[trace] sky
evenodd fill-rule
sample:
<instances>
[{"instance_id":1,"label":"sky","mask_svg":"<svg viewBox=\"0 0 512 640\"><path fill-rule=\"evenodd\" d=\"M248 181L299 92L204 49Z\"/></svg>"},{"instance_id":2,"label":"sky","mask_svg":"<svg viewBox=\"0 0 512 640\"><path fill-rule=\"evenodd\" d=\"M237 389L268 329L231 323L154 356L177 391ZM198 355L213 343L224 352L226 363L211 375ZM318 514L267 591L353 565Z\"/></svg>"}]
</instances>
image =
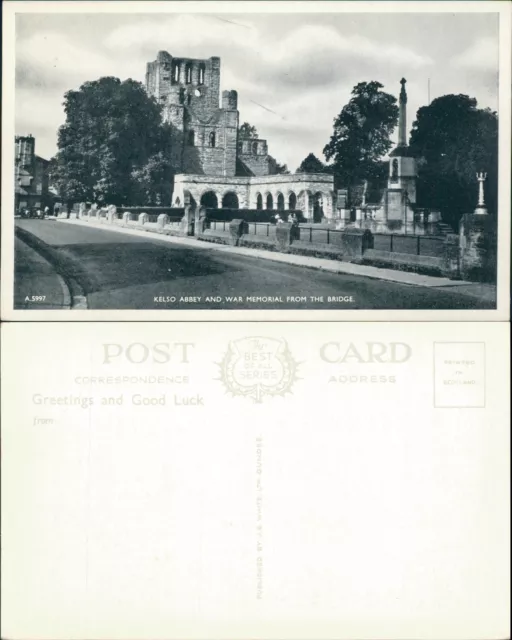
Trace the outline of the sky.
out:
<instances>
[{"instance_id":1,"label":"sky","mask_svg":"<svg viewBox=\"0 0 512 640\"><path fill-rule=\"evenodd\" d=\"M409 131L418 107L428 104L430 78L430 100L448 93L469 95L476 98L479 106L498 110L498 15L491 13L468 14L428 13L421 14L327 13L139 14L45 14L18 14L16 18L16 135L34 135L37 155L50 159L56 151L58 127L64 123L63 97L66 91L103 76L112 76L144 82L146 63L155 59L158 51L165 50L178 57L207 58L215 55L221 58L221 89L236 89L239 97L240 123L247 121L256 126L260 137L268 139L269 153L293 171L310 152L325 160L322 151L332 135L333 121L350 98L351 89L359 82L376 80L384 85L384 90L398 97L401 77L407 78Z\"/></svg>"}]
</instances>

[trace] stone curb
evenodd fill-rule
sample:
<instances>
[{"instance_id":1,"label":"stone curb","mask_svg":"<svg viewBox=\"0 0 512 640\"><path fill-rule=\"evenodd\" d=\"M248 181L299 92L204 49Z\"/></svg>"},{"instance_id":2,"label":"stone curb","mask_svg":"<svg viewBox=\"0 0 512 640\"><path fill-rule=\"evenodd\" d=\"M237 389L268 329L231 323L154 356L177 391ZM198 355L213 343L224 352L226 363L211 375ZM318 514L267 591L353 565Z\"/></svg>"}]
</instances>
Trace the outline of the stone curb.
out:
<instances>
[{"instance_id":1,"label":"stone curb","mask_svg":"<svg viewBox=\"0 0 512 640\"><path fill-rule=\"evenodd\" d=\"M67 310L72 309L72 299L71 292L64 279L57 271L54 264L53 264L33 246L26 242L26 238L23 238L17 234L17 240L25 246L27 251L30 250L35 254L37 260L41 261L42 264L46 264L52 273L52 277L55 277L61 289L63 298L62 309Z\"/></svg>"},{"instance_id":2,"label":"stone curb","mask_svg":"<svg viewBox=\"0 0 512 640\"><path fill-rule=\"evenodd\" d=\"M17 227L15 231L16 237L38 255L40 259L44 260L54 272L63 291L64 301L63 309L68 310L79 310L88 309L87 299L81 286L75 279L66 274L62 273L58 260L53 256L51 247L29 232L24 229Z\"/></svg>"},{"instance_id":3,"label":"stone curb","mask_svg":"<svg viewBox=\"0 0 512 640\"><path fill-rule=\"evenodd\" d=\"M296 254L275 252L213 243L205 243L190 237L184 237L154 233L149 230L145 231L101 223L84 222L80 220L58 219L57 222L96 228L148 238L148 233L157 240L165 242L218 251L222 251L284 263L340 274L360 276L403 284L430 288L445 287L470 286L476 283L464 281L454 281L447 278L428 276L414 273L381 268L320 258L303 256Z\"/></svg>"}]
</instances>

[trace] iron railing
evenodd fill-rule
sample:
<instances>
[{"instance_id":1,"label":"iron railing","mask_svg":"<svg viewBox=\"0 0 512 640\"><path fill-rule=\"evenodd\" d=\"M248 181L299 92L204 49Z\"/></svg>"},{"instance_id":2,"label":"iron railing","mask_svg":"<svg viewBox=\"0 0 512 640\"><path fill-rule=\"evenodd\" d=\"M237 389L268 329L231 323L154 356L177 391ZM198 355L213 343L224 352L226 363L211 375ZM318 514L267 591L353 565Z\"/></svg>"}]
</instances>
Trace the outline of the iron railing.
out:
<instances>
[{"instance_id":1,"label":"iron railing","mask_svg":"<svg viewBox=\"0 0 512 640\"><path fill-rule=\"evenodd\" d=\"M373 236L373 248L377 250L426 256L437 257L443 254L445 239L441 236L415 235L385 234L375 233Z\"/></svg>"},{"instance_id":2,"label":"iron railing","mask_svg":"<svg viewBox=\"0 0 512 640\"><path fill-rule=\"evenodd\" d=\"M344 231L340 229L335 229L323 226L320 227L299 225L299 239L305 242L325 244L335 244L339 245L341 242L341 235Z\"/></svg>"}]
</instances>

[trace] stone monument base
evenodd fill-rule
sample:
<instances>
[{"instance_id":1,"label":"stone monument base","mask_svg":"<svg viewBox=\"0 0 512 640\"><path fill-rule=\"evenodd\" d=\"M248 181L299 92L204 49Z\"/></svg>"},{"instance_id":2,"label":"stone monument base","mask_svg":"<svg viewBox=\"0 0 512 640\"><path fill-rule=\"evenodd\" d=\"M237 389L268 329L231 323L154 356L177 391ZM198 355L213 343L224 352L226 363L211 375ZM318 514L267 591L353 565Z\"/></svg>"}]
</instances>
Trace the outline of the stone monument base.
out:
<instances>
[{"instance_id":1,"label":"stone monument base","mask_svg":"<svg viewBox=\"0 0 512 640\"><path fill-rule=\"evenodd\" d=\"M496 282L497 272L497 226L494 216L473 214L463 214L459 224L460 256L460 269L461 277L466 280L485 282Z\"/></svg>"}]
</instances>

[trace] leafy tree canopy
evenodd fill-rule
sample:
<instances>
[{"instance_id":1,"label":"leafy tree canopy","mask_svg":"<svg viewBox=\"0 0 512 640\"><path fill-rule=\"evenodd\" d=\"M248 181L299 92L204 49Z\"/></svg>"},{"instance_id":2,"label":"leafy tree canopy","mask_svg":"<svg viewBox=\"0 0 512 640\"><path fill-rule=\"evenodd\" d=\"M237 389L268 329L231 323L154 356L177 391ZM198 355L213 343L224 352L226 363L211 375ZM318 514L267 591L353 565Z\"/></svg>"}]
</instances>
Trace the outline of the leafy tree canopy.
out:
<instances>
[{"instance_id":1,"label":"leafy tree canopy","mask_svg":"<svg viewBox=\"0 0 512 640\"><path fill-rule=\"evenodd\" d=\"M244 122L239 128L239 137L245 139L258 139L258 133L256 127L251 125L247 122Z\"/></svg>"},{"instance_id":2,"label":"leafy tree canopy","mask_svg":"<svg viewBox=\"0 0 512 640\"><path fill-rule=\"evenodd\" d=\"M324 148L323 152L327 160L332 160L336 181L339 186L350 186L372 178L381 171L379 161L388 153L392 146L391 135L398 121L398 109L395 96L382 91L383 85L376 81L358 83L351 92L351 98L334 121L334 129L330 141Z\"/></svg>"},{"instance_id":3,"label":"leafy tree canopy","mask_svg":"<svg viewBox=\"0 0 512 640\"><path fill-rule=\"evenodd\" d=\"M129 79L123 82L113 77L103 77L96 81L86 82L76 91L68 91L64 98L66 121L58 132L58 151L51 164L51 178L63 198L69 201L94 201L100 204L110 203L119 205L123 203L140 204L170 203L172 187L172 168L166 159L170 156L169 142L170 134L169 126L162 123L161 108L154 99L148 96L142 84Z\"/></svg>"},{"instance_id":4,"label":"leafy tree canopy","mask_svg":"<svg viewBox=\"0 0 512 640\"><path fill-rule=\"evenodd\" d=\"M329 171L328 167L312 153L309 153L307 157L302 161L300 165L297 169L295 173L324 173Z\"/></svg>"},{"instance_id":5,"label":"leafy tree canopy","mask_svg":"<svg viewBox=\"0 0 512 640\"><path fill-rule=\"evenodd\" d=\"M419 109L411 133L410 146L418 158L418 179L417 184L418 202L423 206L440 209L445 221L456 227L461 214L473 212L478 196L478 184L476 180L476 172L487 172L487 180L485 184L486 203L490 211L496 211L498 184L498 119L496 113L488 109L478 109L476 100L466 95L450 95L438 97L429 105Z\"/></svg>"}]
</instances>

